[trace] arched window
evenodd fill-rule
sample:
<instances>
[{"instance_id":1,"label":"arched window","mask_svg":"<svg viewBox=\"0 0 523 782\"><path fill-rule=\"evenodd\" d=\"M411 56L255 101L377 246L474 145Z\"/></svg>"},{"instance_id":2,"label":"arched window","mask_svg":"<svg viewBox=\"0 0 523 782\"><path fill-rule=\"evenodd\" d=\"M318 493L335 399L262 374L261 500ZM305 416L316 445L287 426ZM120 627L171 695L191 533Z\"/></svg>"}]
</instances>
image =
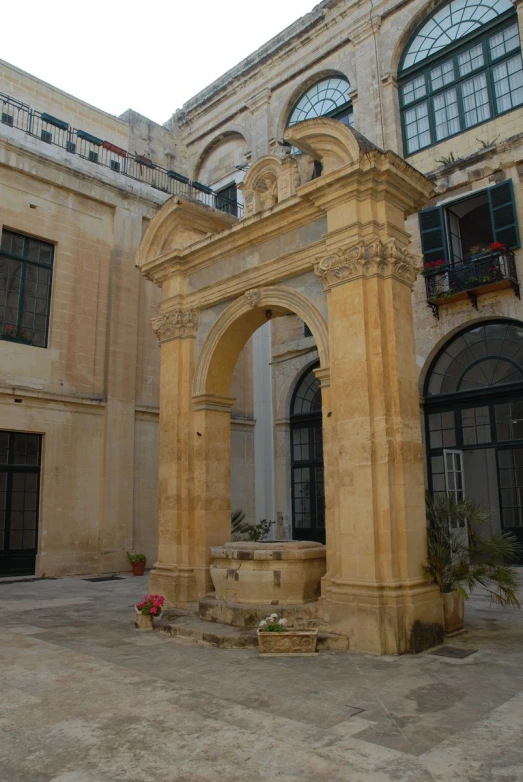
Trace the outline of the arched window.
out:
<instances>
[{"instance_id":1,"label":"arched window","mask_svg":"<svg viewBox=\"0 0 523 782\"><path fill-rule=\"evenodd\" d=\"M517 17L511 0L452 0L434 13L417 31L406 46L399 69L400 83L400 96L405 152L409 155L493 118L523 104L523 73Z\"/></svg>"},{"instance_id":2,"label":"arched window","mask_svg":"<svg viewBox=\"0 0 523 782\"><path fill-rule=\"evenodd\" d=\"M343 77L329 77L321 80L307 89L305 93L298 99L291 111L287 123L288 127L304 120L320 117L331 117L351 126L353 125L353 108L349 97L350 83Z\"/></svg>"},{"instance_id":3,"label":"arched window","mask_svg":"<svg viewBox=\"0 0 523 782\"><path fill-rule=\"evenodd\" d=\"M516 382L523 383L523 329L518 323L498 322L475 327L463 332L448 344L435 363L430 373L427 389L427 395L432 396L441 394L469 392Z\"/></svg>"},{"instance_id":4,"label":"arched window","mask_svg":"<svg viewBox=\"0 0 523 782\"><path fill-rule=\"evenodd\" d=\"M325 510L321 393L320 384L312 369L308 369L298 383L291 402L291 448L293 540L310 540L325 543Z\"/></svg>"},{"instance_id":5,"label":"arched window","mask_svg":"<svg viewBox=\"0 0 523 782\"><path fill-rule=\"evenodd\" d=\"M468 327L452 338L432 363L425 385L425 428L429 489L433 493L451 493L458 499L465 496L477 501L490 512L492 532L511 531L523 544L523 322L497 320Z\"/></svg>"}]
</instances>

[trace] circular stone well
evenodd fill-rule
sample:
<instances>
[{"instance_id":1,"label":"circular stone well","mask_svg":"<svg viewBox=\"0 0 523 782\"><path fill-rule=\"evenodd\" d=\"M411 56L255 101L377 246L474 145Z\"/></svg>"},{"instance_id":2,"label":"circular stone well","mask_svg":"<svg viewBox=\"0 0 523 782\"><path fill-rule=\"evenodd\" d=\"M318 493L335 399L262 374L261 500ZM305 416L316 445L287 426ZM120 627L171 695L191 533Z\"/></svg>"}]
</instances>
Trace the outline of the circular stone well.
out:
<instances>
[{"instance_id":1,"label":"circular stone well","mask_svg":"<svg viewBox=\"0 0 523 782\"><path fill-rule=\"evenodd\" d=\"M211 548L211 553L214 560L210 568L210 573L215 589L217 599L237 603L256 605L299 605L319 599L320 591L320 581L326 570L326 547L319 543L306 541L280 541L260 542L238 541Z\"/></svg>"}]
</instances>

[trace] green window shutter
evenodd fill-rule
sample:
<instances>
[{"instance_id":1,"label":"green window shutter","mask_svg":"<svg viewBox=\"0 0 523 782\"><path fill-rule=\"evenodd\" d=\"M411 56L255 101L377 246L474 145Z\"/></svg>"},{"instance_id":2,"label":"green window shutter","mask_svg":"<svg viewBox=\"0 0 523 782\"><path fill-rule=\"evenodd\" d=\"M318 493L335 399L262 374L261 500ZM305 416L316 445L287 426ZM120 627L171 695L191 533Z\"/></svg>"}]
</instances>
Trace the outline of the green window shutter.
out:
<instances>
[{"instance_id":1,"label":"green window shutter","mask_svg":"<svg viewBox=\"0 0 523 782\"><path fill-rule=\"evenodd\" d=\"M425 263L442 259L448 261L448 250L445 226L445 218L443 206L422 210L419 214L419 221L421 240L421 245Z\"/></svg>"},{"instance_id":2,"label":"green window shutter","mask_svg":"<svg viewBox=\"0 0 523 782\"><path fill-rule=\"evenodd\" d=\"M503 244L510 249L513 249L520 246L516 207L514 199L512 179L510 179L488 189L489 204L494 240Z\"/></svg>"}]
</instances>

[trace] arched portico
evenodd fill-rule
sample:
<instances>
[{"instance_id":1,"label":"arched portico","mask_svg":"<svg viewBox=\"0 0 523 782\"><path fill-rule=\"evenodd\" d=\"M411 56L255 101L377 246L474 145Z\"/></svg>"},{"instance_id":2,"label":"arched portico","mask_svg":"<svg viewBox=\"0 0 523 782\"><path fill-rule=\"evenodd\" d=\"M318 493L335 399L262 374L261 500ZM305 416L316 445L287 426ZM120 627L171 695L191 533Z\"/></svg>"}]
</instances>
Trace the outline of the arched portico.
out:
<instances>
[{"instance_id":1,"label":"arched portico","mask_svg":"<svg viewBox=\"0 0 523 782\"><path fill-rule=\"evenodd\" d=\"M348 636L352 648L381 653L402 653L430 643L441 630L442 614L440 595L427 581L423 567L425 559L424 485L410 289L420 264L409 251L404 217L424 204L431 194L431 183L393 153L379 151L357 133L333 120L315 119L289 128L285 137L323 163L323 176L301 184L291 156L285 164L269 155L254 164L246 187L274 177L277 200L252 199L247 218L240 222L183 199L164 205L165 219L156 221L164 236L172 237L172 252L162 240L160 257L148 250L155 247L152 223L144 237L138 262L146 276L162 286L161 314L152 322L161 344L159 558L151 575L150 589L165 594L168 604L195 600L209 590L210 548L230 539L229 449L232 370L246 340L267 320L294 312L307 323L317 343L322 400L326 503L327 573L322 582L321 611L332 629Z\"/></svg>"}]
</instances>

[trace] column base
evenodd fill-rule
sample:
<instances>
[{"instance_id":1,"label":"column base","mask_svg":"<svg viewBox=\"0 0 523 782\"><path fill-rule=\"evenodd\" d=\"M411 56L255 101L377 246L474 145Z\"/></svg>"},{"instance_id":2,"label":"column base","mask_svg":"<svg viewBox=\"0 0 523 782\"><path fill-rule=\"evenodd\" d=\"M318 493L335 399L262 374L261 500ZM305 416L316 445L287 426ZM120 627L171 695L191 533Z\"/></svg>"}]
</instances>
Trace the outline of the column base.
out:
<instances>
[{"instance_id":1,"label":"column base","mask_svg":"<svg viewBox=\"0 0 523 782\"><path fill-rule=\"evenodd\" d=\"M151 594L162 594L165 599L165 607L175 606L181 603L192 603L213 589L208 566L188 566L168 564L157 562L150 574L148 587Z\"/></svg>"},{"instance_id":2,"label":"column base","mask_svg":"<svg viewBox=\"0 0 523 782\"><path fill-rule=\"evenodd\" d=\"M331 631L344 635L349 639L349 648L354 651L393 655L408 653L418 653L443 642L444 630L442 597L437 586L424 583L406 584L393 584L359 583L333 578L320 598L321 614L328 623Z\"/></svg>"}]
</instances>

